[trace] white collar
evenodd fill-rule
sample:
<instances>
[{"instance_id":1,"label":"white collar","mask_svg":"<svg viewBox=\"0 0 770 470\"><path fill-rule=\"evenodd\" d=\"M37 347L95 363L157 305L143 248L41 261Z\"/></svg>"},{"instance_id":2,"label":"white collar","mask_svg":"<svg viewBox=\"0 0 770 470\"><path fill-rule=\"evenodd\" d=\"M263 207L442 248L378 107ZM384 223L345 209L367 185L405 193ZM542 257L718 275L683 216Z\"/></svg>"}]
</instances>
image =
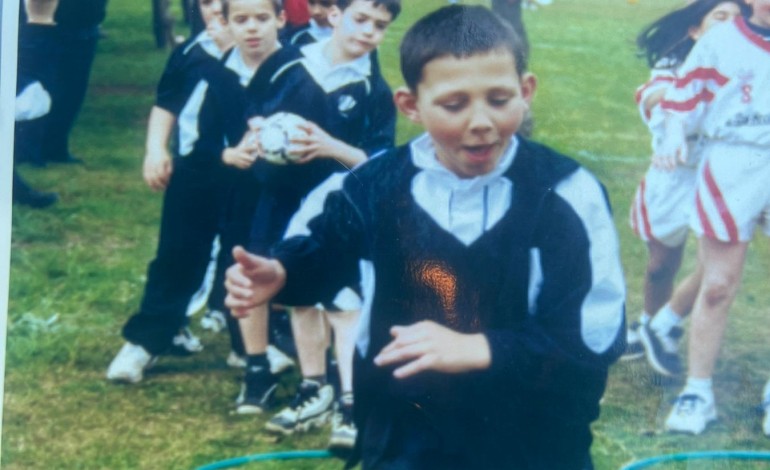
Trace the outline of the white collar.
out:
<instances>
[{"instance_id":1,"label":"white collar","mask_svg":"<svg viewBox=\"0 0 770 470\"><path fill-rule=\"evenodd\" d=\"M186 54L193 46L197 44L201 46L204 50L208 54L217 59L221 59L225 53L219 47L214 40L208 33L208 31L204 30L196 36L194 40L189 44L185 51Z\"/></svg>"},{"instance_id":2,"label":"white collar","mask_svg":"<svg viewBox=\"0 0 770 470\"><path fill-rule=\"evenodd\" d=\"M225 67L236 73L242 86L246 87L256 72L256 69L252 69L246 65L243 59L239 48L235 45L225 63ZM281 47L280 42L277 48Z\"/></svg>"},{"instance_id":3,"label":"white collar","mask_svg":"<svg viewBox=\"0 0 770 470\"><path fill-rule=\"evenodd\" d=\"M333 32L333 28L320 26L315 20L311 18L309 22L308 32L312 37L318 41L324 40L330 38Z\"/></svg>"},{"instance_id":4,"label":"white collar","mask_svg":"<svg viewBox=\"0 0 770 470\"><path fill-rule=\"evenodd\" d=\"M410 145L413 164L424 171L433 173L452 188L469 190L475 187L480 187L499 177L508 170L513 163L519 142L516 136L512 136L508 147L498 162L497 166L489 173L471 178L461 178L443 165L438 159L436 155L434 142L427 132L412 141Z\"/></svg>"}]
</instances>

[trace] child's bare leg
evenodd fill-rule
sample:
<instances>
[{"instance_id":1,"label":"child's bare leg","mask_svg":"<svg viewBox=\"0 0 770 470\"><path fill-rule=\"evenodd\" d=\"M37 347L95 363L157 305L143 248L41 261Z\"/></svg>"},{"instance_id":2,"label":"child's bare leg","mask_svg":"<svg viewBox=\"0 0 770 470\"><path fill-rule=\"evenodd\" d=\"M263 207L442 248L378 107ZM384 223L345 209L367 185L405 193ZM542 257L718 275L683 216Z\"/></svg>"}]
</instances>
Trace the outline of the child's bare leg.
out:
<instances>
[{"instance_id":1,"label":"child's bare leg","mask_svg":"<svg viewBox=\"0 0 770 470\"><path fill-rule=\"evenodd\" d=\"M239 324L246 354L248 355L265 354L267 346L268 310L268 306L264 305L255 308L250 312L248 316L239 319Z\"/></svg>"},{"instance_id":2,"label":"child's bare leg","mask_svg":"<svg viewBox=\"0 0 770 470\"><path fill-rule=\"evenodd\" d=\"M699 243L699 249L704 270L702 283L696 301L692 316L692 325L689 346L689 369L686 383L665 423L667 430L700 434L717 416L712 384L712 376L727 324L727 315L738 289L746 253L747 243L726 243L702 237Z\"/></svg>"},{"instance_id":3,"label":"child's bare leg","mask_svg":"<svg viewBox=\"0 0 770 470\"><path fill-rule=\"evenodd\" d=\"M340 379L340 387L342 393L352 392L352 367L358 322L360 315L360 310L351 310L353 311L325 312L326 317L330 324L334 333L334 343Z\"/></svg>"},{"instance_id":4,"label":"child's bare leg","mask_svg":"<svg viewBox=\"0 0 770 470\"><path fill-rule=\"evenodd\" d=\"M674 247L669 247L656 241L650 241L648 244L649 256L644 284L644 309L649 315L653 315L665 305L671 297L673 289L675 277L681 265L685 244Z\"/></svg>"},{"instance_id":5,"label":"child's bare leg","mask_svg":"<svg viewBox=\"0 0 770 470\"><path fill-rule=\"evenodd\" d=\"M727 314L739 287L747 247L747 243L726 243L702 237L700 241L700 247L704 268L703 281L694 307L689 345L689 376L696 378L708 378L712 376L715 364L721 345L727 322Z\"/></svg>"},{"instance_id":6,"label":"child's bare leg","mask_svg":"<svg viewBox=\"0 0 770 470\"><path fill-rule=\"evenodd\" d=\"M672 310L682 317L688 315L693 309L703 277L703 267L699 258L695 270L677 285L669 303Z\"/></svg>"},{"instance_id":7,"label":"child's bare leg","mask_svg":"<svg viewBox=\"0 0 770 470\"><path fill-rule=\"evenodd\" d=\"M328 341L324 319L320 311L314 307L293 307L290 315L292 328L302 375L306 378L315 378L326 377L326 349Z\"/></svg>"}]
</instances>

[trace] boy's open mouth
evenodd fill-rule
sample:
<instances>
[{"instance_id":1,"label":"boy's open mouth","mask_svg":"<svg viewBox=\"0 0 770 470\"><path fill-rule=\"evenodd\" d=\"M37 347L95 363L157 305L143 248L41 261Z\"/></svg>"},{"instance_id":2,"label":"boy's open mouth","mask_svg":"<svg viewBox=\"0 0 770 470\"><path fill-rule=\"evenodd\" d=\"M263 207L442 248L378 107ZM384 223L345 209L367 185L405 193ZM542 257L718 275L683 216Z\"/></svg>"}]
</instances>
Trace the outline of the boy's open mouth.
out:
<instances>
[{"instance_id":1,"label":"boy's open mouth","mask_svg":"<svg viewBox=\"0 0 770 470\"><path fill-rule=\"evenodd\" d=\"M474 160L485 160L489 158L493 153L496 148L496 144L492 143L492 144L477 145L469 146L463 146L463 148L470 158Z\"/></svg>"}]
</instances>

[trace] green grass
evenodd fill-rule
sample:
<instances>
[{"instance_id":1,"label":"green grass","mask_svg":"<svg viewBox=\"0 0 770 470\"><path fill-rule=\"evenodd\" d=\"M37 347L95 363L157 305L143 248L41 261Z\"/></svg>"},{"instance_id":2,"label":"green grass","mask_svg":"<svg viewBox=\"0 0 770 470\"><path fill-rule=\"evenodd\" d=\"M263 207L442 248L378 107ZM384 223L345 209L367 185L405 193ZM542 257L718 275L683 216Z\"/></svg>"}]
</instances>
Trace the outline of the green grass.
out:
<instances>
[{"instance_id":1,"label":"green grass","mask_svg":"<svg viewBox=\"0 0 770 470\"><path fill-rule=\"evenodd\" d=\"M237 394L239 373L223 365L228 346L225 336L201 333L207 349L195 358L164 358L139 386L117 386L103 380L106 366L121 344L120 327L140 302L147 263L155 253L161 196L147 189L140 176L146 118L167 52L155 49L150 31L149 2L111 0L105 28L108 37L101 42L89 96L73 136L74 151L88 163L80 167L22 168L24 175L38 187L57 189L63 200L45 212L14 207L1 466L5 469L186 469L235 456L283 450L324 448L325 434L278 440L262 431L264 419L231 415L233 397ZM633 36L641 27L671 7L671 0L639 0L635 5L621 0L557 0L552 6L524 14L532 44L532 70L540 77L534 108L536 138L580 160L606 183L614 206L629 292L627 310L632 318L641 310L641 288L647 249L632 236L625 219L633 192L648 163L649 138L632 102L634 88L648 76L643 61L634 56ZM770 374L770 345L767 336L770 296L766 290L770 245L760 236L750 248L743 286L735 303L715 379L722 420L698 438L661 433L661 424L677 385L658 383L642 363L617 364L612 371L593 450L598 470L615 469L629 461L660 454L711 449L767 450L770 441L761 435L756 406L762 384ZM400 86L396 44L416 16L443 4L442 0L404 1L404 14L393 26L381 50L382 67L391 86ZM248 469L341 468L338 461L296 461L248 465ZM769 468L750 464L693 465L687 468ZM398 123L401 143L419 130L402 120ZM694 246L689 244L685 271L692 266Z\"/></svg>"}]
</instances>

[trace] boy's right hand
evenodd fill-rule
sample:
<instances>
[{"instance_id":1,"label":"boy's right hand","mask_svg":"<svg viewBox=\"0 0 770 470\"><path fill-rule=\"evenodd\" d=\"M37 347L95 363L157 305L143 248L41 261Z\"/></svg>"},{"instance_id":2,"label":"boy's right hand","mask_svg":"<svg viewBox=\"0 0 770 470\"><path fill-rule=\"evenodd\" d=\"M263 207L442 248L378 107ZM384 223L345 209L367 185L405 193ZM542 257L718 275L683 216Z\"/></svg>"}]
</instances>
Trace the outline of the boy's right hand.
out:
<instances>
[{"instance_id":1,"label":"boy's right hand","mask_svg":"<svg viewBox=\"0 0 770 470\"><path fill-rule=\"evenodd\" d=\"M259 150L257 142L258 138L256 132L249 130L244 136L238 146L225 148L222 154L222 159L225 164L241 169L248 169L253 165L257 158Z\"/></svg>"},{"instance_id":2,"label":"boy's right hand","mask_svg":"<svg viewBox=\"0 0 770 470\"><path fill-rule=\"evenodd\" d=\"M666 127L661 144L652 158L652 165L657 168L666 171L673 171L678 165L686 163L688 158L688 149L686 137L683 125L677 121L670 119L666 119Z\"/></svg>"},{"instance_id":3,"label":"boy's right hand","mask_svg":"<svg viewBox=\"0 0 770 470\"><path fill-rule=\"evenodd\" d=\"M249 312L256 307L266 304L283 286L286 280L286 274L285 270L279 261L262 257L250 253L237 245L233 250L233 256L236 263L227 270L225 283L228 293L224 303L235 317L242 318L248 316Z\"/></svg>"},{"instance_id":4,"label":"boy's right hand","mask_svg":"<svg viewBox=\"0 0 770 470\"><path fill-rule=\"evenodd\" d=\"M145 155L143 166L143 177L148 186L155 191L163 191L167 186L173 169L172 160L170 154L164 150L149 152Z\"/></svg>"}]
</instances>

